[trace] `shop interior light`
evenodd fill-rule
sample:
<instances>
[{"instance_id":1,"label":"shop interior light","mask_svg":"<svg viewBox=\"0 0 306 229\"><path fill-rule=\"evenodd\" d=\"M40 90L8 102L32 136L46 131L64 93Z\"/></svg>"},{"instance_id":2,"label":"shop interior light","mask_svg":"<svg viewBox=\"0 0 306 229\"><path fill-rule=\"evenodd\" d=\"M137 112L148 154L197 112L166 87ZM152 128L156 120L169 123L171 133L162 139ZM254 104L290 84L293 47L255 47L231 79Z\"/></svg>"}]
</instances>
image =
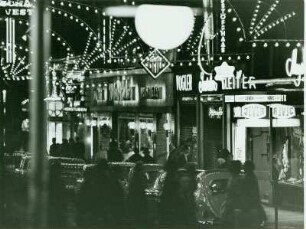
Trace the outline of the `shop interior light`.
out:
<instances>
[{"instance_id":1,"label":"shop interior light","mask_svg":"<svg viewBox=\"0 0 306 229\"><path fill-rule=\"evenodd\" d=\"M154 129L154 127L153 123L146 123L146 128L151 131L155 130Z\"/></svg>"},{"instance_id":2,"label":"shop interior light","mask_svg":"<svg viewBox=\"0 0 306 229\"><path fill-rule=\"evenodd\" d=\"M190 35L193 29L194 25L194 18L192 9L188 7L182 6L151 5L142 5L137 8L135 18L135 22L136 30L141 39L148 45L154 48L165 50L173 49L176 48L186 41Z\"/></svg>"},{"instance_id":3,"label":"shop interior light","mask_svg":"<svg viewBox=\"0 0 306 229\"><path fill-rule=\"evenodd\" d=\"M169 131L170 129L170 123L167 122L166 124L165 122L163 126L164 130Z\"/></svg>"},{"instance_id":4,"label":"shop interior light","mask_svg":"<svg viewBox=\"0 0 306 229\"><path fill-rule=\"evenodd\" d=\"M146 129L146 123L145 122L141 122L140 125L141 130L142 129Z\"/></svg>"},{"instance_id":5,"label":"shop interior light","mask_svg":"<svg viewBox=\"0 0 306 229\"><path fill-rule=\"evenodd\" d=\"M129 129L135 129L136 127L136 123L134 122L129 122L128 125Z\"/></svg>"}]
</instances>

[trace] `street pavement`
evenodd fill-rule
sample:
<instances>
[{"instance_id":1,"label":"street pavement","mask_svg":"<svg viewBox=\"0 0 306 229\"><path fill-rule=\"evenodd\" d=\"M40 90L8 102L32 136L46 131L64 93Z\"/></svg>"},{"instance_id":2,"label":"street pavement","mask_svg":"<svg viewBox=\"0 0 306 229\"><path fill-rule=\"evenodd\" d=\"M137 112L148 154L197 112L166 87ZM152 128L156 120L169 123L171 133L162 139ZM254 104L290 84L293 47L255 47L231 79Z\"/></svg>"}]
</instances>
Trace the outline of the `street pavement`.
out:
<instances>
[{"instance_id":1,"label":"street pavement","mask_svg":"<svg viewBox=\"0 0 306 229\"><path fill-rule=\"evenodd\" d=\"M278 229L302 229L306 228L304 224L304 212L300 211L292 211L280 209L278 211L279 218L278 220L279 224ZM269 229L275 229L274 218L274 208L269 206L264 206L265 212L266 210L267 220L267 224L266 228Z\"/></svg>"}]
</instances>

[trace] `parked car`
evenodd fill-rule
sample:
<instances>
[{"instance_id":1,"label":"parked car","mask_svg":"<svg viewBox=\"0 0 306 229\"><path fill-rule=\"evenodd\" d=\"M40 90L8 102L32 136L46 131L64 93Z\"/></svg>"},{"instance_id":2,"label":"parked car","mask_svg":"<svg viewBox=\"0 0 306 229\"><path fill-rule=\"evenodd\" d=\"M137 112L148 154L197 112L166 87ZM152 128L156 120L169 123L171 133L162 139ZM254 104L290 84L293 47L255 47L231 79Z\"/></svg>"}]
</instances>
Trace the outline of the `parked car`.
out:
<instances>
[{"instance_id":1,"label":"parked car","mask_svg":"<svg viewBox=\"0 0 306 229\"><path fill-rule=\"evenodd\" d=\"M222 205L224 204L227 192L227 186L231 175L227 170L215 169L213 170L196 170L197 178L196 176L197 184L197 188L194 194L197 208L197 219L199 223L204 224L208 223L213 224L218 221L221 217ZM163 170L163 166L159 164L144 164L144 167L148 181L146 190L146 194L148 198L149 211L148 213L149 221L153 223L158 223L158 207L166 175L166 171ZM124 188L127 195L129 182L134 169L135 163L116 162L118 163L109 163L110 168L115 170L118 177ZM84 168L85 171L92 168L95 165L85 165ZM83 178L79 180L79 185L83 183ZM184 170L181 170L180 174L184 174Z\"/></svg>"},{"instance_id":2,"label":"parked car","mask_svg":"<svg viewBox=\"0 0 306 229\"><path fill-rule=\"evenodd\" d=\"M60 163L61 167L61 176L63 179L66 188L69 189L74 189L77 183L77 178L82 177L83 169L84 164L85 166L85 161L81 159L76 158L56 157L46 156L46 158L49 165L53 162L57 161ZM29 172L32 166L31 163L32 163L31 158L33 157L28 155L22 157L19 167L15 169L15 174L17 175L26 176Z\"/></svg>"}]
</instances>

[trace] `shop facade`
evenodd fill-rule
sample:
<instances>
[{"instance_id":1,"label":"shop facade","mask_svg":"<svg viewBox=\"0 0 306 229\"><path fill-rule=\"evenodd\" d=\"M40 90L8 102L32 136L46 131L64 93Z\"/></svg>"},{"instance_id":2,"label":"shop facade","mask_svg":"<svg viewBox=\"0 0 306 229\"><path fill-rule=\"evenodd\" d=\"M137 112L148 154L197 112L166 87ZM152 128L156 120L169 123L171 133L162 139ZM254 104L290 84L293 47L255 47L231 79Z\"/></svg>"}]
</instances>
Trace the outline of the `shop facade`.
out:
<instances>
[{"instance_id":1,"label":"shop facade","mask_svg":"<svg viewBox=\"0 0 306 229\"><path fill-rule=\"evenodd\" d=\"M158 163L164 163L170 151L172 137L174 133L173 98L173 77L172 73L164 73L155 80L142 69L137 69L111 73L100 73L92 74L88 83L88 91L90 95L90 114L86 123L91 133L89 138L93 146L90 153L90 157L95 160L97 158L107 158L107 153L110 141L116 141L120 149L125 153L132 147L133 150L141 152L144 147L149 149L151 155Z\"/></svg>"}]
</instances>

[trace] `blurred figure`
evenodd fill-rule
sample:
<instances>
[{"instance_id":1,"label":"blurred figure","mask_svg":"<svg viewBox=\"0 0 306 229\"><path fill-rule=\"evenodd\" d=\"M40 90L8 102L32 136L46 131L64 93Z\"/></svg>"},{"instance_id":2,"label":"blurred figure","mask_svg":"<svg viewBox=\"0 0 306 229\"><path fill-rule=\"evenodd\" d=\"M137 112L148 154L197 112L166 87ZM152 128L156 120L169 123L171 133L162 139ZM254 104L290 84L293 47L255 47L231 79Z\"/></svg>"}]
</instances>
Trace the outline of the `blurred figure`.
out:
<instances>
[{"instance_id":1,"label":"blurred figure","mask_svg":"<svg viewBox=\"0 0 306 229\"><path fill-rule=\"evenodd\" d=\"M63 183L61 176L61 165L59 161L55 160L53 161L48 161L50 162L49 167L49 172L48 189L47 187L48 193L48 212L47 210L48 216L48 227L51 228L64 228L66 224L66 220L65 222L66 217L64 217L67 209L66 208L66 197L67 197L64 184Z\"/></svg>"},{"instance_id":2,"label":"blurred figure","mask_svg":"<svg viewBox=\"0 0 306 229\"><path fill-rule=\"evenodd\" d=\"M98 161L97 165L90 169L85 171L85 180L81 188L80 193L78 204L78 224L84 228L93 227L97 228L102 227L108 228L114 226L119 226L122 222L122 214L121 212L123 208L123 190L118 180L111 172L107 162L104 158L103 160Z\"/></svg>"},{"instance_id":3,"label":"blurred figure","mask_svg":"<svg viewBox=\"0 0 306 229\"><path fill-rule=\"evenodd\" d=\"M164 183L162 188L162 192L160 200L160 211L159 209L160 216L160 220L161 226L166 228L170 228L176 225L177 216L176 211L177 207L176 193L179 187L178 167L174 160L168 161L170 160L168 160L165 166L165 168L166 174Z\"/></svg>"},{"instance_id":4,"label":"blurred figure","mask_svg":"<svg viewBox=\"0 0 306 229\"><path fill-rule=\"evenodd\" d=\"M148 180L147 180L142 162L137 162L134 168L131 178L128 190L128 202L129 210L133 226L144 226L147 222L147 201L146 197L145 190L146 189Z\"/></svg>"},{"instance_id":5,"label":"blurred figure","mask_svg":"<svg viewBox=\"0 0 306 229\"><path fill-rule=\"evenodd\" d=\"M85 160L85 145L78 136L77 138L76 136L75 150L75 154L76 158L82 159Z\"/></svg>"},{"instance_id":6,"label":"blurred figure","mask_svg":"<svg viewBox=\"0 0 306 229\"><path fill-rule=\"evenodd\" d=\"M147 147L143 147L143 155L144 153L143 162L146 164L155 163L155 162L154 158L150 155L150 152L148 148Z\"/></svg>"},{"instance_id":7,"label":"blurred figure","mask_svg":"<svg viewBox=\"0 0 306 229\"><path fill-rule=\"evenodd\" d=\"M192 168L189 168L190 170L183 173L183 174L179 179L179 186L176 197L177 195L177 216L176 227L191 228L195 228L197 224L196 211L196 206L194 194L196 187L195 170L194 172Z\"/></svg>"},{"instance_id":8,"label":"blurred figure","mask_svg":"<svg viewBox=\"0 0 306 229\"><path fill-rule=\"evenodd\" d=\"M229 167L230 161L232 160L232 156L231 154L228 150L224 148L225 149L218 150L217 157L217 167L221 169L228 169Z\"/></svg>"},{"instance_id":9,"label":"blurred figure","mask_svg":"<svg viewBox=\"0 0 306 229\"><path fill-rule=\"evenodd\" d=\"M179 153L180 153L178 157L177 162L178 166L182 168L183 167L189 162L191 162L191 146L187 144L186 144L182 146L181 146L179 150L180 150Z\"/></svg>"},{"instance_id":10,"label":"blurred figure","mask_svg":"<svg viewBox=\"0 0 306 229\"><path fill-rule=\"evenodd\" d=\"M129 151L128 155L131 155L124 161L128 162L132 162L134 163L139 162L141 161L142 163L143 159L143 158L139 153L138 149L133 150L132 147L131 147Z\"/></svg>"},{"instance_id":11,"label":"blurred figure","mask_svg":"<svg viewBox=\"0 0 306 229\"><path fill-rule=\"evenodd\" d=\"M60 156L63 157L69 157L69 147L68 140L64 138L62 140L62 144L60 146Z\"/></svg>"},{"instance_id":12,"label":"blurred figure","mask_svg":"<svg viewBox=\"0 0 306 229\"><path fill-rule=\"evenodd\" d=\"M76 145L74 140L71 136L69 139L68 153L68 157L74 158L77 157L76 153L77 155Z\"/></svg>"},{"instance_id":13,"label":"blurred figure","mask_svg":"<svg viewBox=\"0 0 306 229\"><path fill-rule=\"evenodd\" d=\"M59 146L56 142L56 138L52 138L52 145L51 143L49 152L50 156L58 157L59 155Z\"/></svg>"},{"instance_id":14,"label":"blurred figure","mask_svg":"<svg viewBox=\"0 0 306 229\"><path fill-rule=\"evenodd\" d=\"M118 144L116 140L114 140L110 142L108 153L107 155L108 161L113 162L120 162L124 159L123 158L122 154L118 147Z\"/></svg>"},{"instance_id":15,"label":"blurred figure","mask_svg":"<svg viewBox=\"0 0 306 229\"><path fill-rule=\"evenodd\" d=\"M256 176L254 173L255 166L253 162L251 161L246 161L243 166L245 174L243 180L243 188L244 192L243 199L243 215L242 219L244 220L243 224L244 228L257 228L261 225L263 226L266 220L266 215L264 210L261 204L260 198L258 181Z\"/></svg>"},{"instance_id":16,"label":"blurred figure","mask_svg":"<svg viewBox=\"0 0 306 229\"><path fill-rule=\"evenodd\" d=\"M243 197L242 199L243 193L242 178L240 174L242 168L242 164L240 161L236 160L230 162L229 170L231 174L231 177L228 184L227 192L227 196L225 202L223 206L222 220L224 224L230 228L232 228L236 226L237 222L237 211L241 211L243 207Z\"/></svg>"}]
</instances>

